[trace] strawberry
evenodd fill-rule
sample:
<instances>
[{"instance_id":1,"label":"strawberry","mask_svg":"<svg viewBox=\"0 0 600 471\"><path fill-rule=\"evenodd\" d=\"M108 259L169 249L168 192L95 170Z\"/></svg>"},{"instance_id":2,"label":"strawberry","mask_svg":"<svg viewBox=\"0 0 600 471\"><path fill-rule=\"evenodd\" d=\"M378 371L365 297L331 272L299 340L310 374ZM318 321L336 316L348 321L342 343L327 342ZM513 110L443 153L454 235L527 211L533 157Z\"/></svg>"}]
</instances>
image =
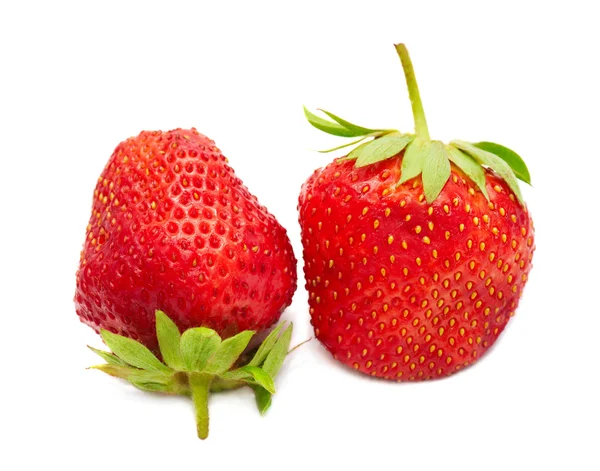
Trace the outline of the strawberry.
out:
<instances>
[{"instance_id":1,"label":"strawberry","mask_svg":"<svg viewBox=\"0 0 600 471\"><path fill-rule=\"evenodd\" d=\"M143 358L158 352L155 310L166 311L174 323L169 330L186 330L196 328L204 329L197 339L211 338L207 345L219 345L221 340L240 334L244 340L246 331L264 331L277 321L283 311L291 302L296 286L296 261L286 231L246 188L213 142L195 130L176 129L168 132L143 132L118 144L96 184L91 215L76 277L75 307L80 320L107 338L127 338L140 346L135 348ZM139 368L147 363L122 359L131 366ZM181 362L176 362L174 371L181 371ZM185 371L203 371L186 366ZM129 372L123 373L120 377L130 378ZM156 357L151 363L156 371Z\"/></svg>"},{"instance_id":2,"label":"strawberry","mask_svg":"<svg viewBox=\"0 0 600 471\"><path fill-rule=\"evenodd\" d=\"M418 88L408 53L403 44L395 46L404 68L415 120L416 134L407 134L392 130L363 128L323 110L331 120L322 118L304 109L308 120L316 128L334 135L360 138L335 149L362 143L347 155L314 172L302 188L299 200L299 221L301 226L306 287L308 291L311 320L316 336L337 360L365 374L393 380L420 380L444 377L476 362L494 343L514 314L530 271L534 247L533 223L518 187L517 178L530 183L529 173L522 159L508 148L491 142L471 143L456 140L448 144L430 139Z\"/></svg>"}]
</instances>

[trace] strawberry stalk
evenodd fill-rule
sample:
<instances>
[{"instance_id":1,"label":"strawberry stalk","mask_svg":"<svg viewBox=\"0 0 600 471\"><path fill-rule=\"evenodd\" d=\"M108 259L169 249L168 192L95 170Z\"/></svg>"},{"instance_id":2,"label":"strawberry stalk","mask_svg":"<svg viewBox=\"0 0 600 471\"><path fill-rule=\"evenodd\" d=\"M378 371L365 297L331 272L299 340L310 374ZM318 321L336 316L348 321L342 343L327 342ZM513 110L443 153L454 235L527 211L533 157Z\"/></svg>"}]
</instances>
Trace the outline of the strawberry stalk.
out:
<instances>
[{"instance_id":1,"label":"strawberry stalk","mask_svg":"<svg viewBox=\"0 0 600 471\"><path fill-rule=\"evenodd\" d=\"M195 409L197 432L199 438L204 439L208 438L209 424L208 397L209 397L211 383L214 377L215 376L199 373L192 373L189 377L189 383L192 397Z\"/></svg>"},{"instance_id":2,"label":"strawberry stalk","mask_svg":"<svg viewBox=\"0 0 600 471\"><path fill-rule=\"evenodd\" d=\"M416 136L417 136L424 140L430 140L429 132L417 82L413 66L408 50L404 44L396 44L395 47L402 64L412 109L414 120Z\"/></svg>"},{"instance_id":3,"label":"strawberry stalk","mask_svg":"<svg viewBox=\"0 0 600 471\"><path fill-rule=\"evenodd\" d=\"M90 367L126 380L139 389L146 391L188 396L192 399L195 409L197 434L200 439L207 439L209 428L208 400L210 392L214 392L248 386L254 390L259 411L264 414L271 405L271 398L275 391L274 379L279 371L288 352L292 331L292 324L284 329L284 324L280 324L267 336L251 358L243 365L240 357L254 335L254 331L244 331L223 341L214 330L203 327L191 328L181 334L173 321L163 311L156 311L156 330L162 361L157 358L148 348L134 340L102 329L101 336L112 353L89 347L108 363Z\"/></svg>"},{"instance_id":4,"label":"strawberry stalk","mask_svg":"<svg viewBox=\"0 0 600 471\"><path fill-rule=\"evenodd\" d=\"M328 151L355 146L343 159L355 161L355 167L360 168L394 158L401 158L401 168L400 177L394 186L397 187L417 177L421 177L425 198L429 204L436 200L450 177L452 165L460 169L489 201L489 195L486 187L485 168L491 169L505 181L521 204L523 200L517 179L531 184L528 168L522 158L512 150L499 144L488 142L471 143L459 140L455 140L447 144L430 138L420 94L413 66L405 44L396 44L395 48L401 62L412 108L415 127L415 133L402 133L393 129L372 129L354 124L327 111L321 110L331 121L313 114L305 108L305 115L312 126L322 131L339 137L360 139L333 148Z\"/></svg>"}]
</instances>

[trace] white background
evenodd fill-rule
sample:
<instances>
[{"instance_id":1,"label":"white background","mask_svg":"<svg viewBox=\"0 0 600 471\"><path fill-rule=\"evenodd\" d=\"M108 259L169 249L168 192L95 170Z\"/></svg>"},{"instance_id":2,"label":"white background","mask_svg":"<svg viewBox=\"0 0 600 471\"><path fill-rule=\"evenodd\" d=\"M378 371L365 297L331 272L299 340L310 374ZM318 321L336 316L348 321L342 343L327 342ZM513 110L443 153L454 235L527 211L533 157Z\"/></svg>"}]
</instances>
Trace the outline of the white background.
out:
<instances>
[{"instance_id":1,"label":"white background","mask_svg":"<svg viewBox=\"0 0 600 471\"><path fill-rule=\"evenodd\" d=\"M0 9L0 212L1 289L0 346L2 354L0 417L1 441L0 468L7 470L50 469L344 469L468 470L549 469L598 470L600 348L598 193L600 110L598 56L600 37L592 2L502 2L238 2L2 2ZM410 107L393 42L406 42L413 57L432 137L440 139L491 140L513 147L527 160L535 186L522 188L536 224L536 251L533 270L519 310L495 348L475 366L446 380L416 384L400 384L361 377L335 363L315 339L291 355L281 372L271 411L260 418L249 390L211 396L211 436L204 443L196 439L191 401L142 393L123 382L84 368L99 361L85 346L102 347L100 339L77 319L73 305L74 279L96 179L118 142L143 130L194 126L216 141L247 186L288 230L298 258L301 254L296 205L301 182L332 157L310 151L339 142L314 130L304 121L301 105L326 108L364 126L412 130ZM294 344L311 336L303 281L284 317L295 322Z\"/></svg>"}]
</instances>

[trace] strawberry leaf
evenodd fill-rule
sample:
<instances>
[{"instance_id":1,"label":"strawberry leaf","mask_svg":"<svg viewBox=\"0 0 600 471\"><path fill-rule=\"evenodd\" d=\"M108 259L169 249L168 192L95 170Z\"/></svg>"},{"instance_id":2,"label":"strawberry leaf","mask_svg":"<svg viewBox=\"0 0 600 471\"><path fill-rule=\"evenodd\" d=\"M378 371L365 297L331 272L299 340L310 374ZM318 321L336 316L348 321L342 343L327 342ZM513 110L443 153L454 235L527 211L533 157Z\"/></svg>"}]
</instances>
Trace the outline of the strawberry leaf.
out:
<instances>
[{"instance_id":1,"label":"strawberry leaf","mask_svg":"<svg viewBox=\"0 0 600 471\"><path fill-rule=\"evenodd\" d=\"M398 132L394 132L375 139L364 146L356 160L355 167L362 167L386 160L396 155L400 152L414 139L414 135L406 134L402 134Z\"/></svg>"},{"instance_id":2,"label":"strawberry leaf","mask_svg":"<svg viewBox=\"0 0 600 471\"><path fill-rule=\"evenodd\" d=\"M190 372L199 372L203 370L208 360L217 350L221 343L221 338L213 329L202 327L188 329L184 332L181 338L181 354L186 370Z\"/></svg>"},{"instance_id":3,"label":"strawberry leaf","mask_svg":"<svg viewBox=\"0 0 600 471\"><path fill-rule=\"evenodd\" d=\"M350 130L344 127L337 123L329 121L314 114L304 107L304 112L306 117L311 125L320 130L329 134L342 137L358 137L363 135L365 133Z\"/></svg>"},{"instance_id":4,"label":"strawberry leaf","mask_svg":"<svg viewBox=\"0 0 600 471\"><path fill-rule=\"evenodd\" d=\"M132 339L115 334L106 330L101 330L101 335L107 346L122 360L135 367L151 371L167 372L171 371L168 367L159 361L149 349L140 343Z\"/></svg>"},{"instance_id":5,"label":"strawberry leaf","mask_svg":"<svg viewBox=\"0 0 600 471\"><path fill-rule=\"evenodd\" d=\"M362 153L367 145L374 141L369 141L364 143L363 143L358 146L351 151L346 157L343 157L339 160L351 160L358 159L362 154Z\"/></svg>"},{"instance_id":6,"label":"strawberry leaf","mask_svg":"<svg viewBox=\"0 0 600 471\"><path fill-rule=\"evenodd\" d=\"M209 359L204 370L206 372L212 374L220 374L229 370L247 346L255 331L243 331L235 336L227 339L221 343L216 351Z\"/></svg>"},{"instance_id":7,"label":"strawberry leaf","mask_svg":"<svg viewBox=\"0 0 600 471\"><path fill-rule=\"evenodd\" d=\"M281 330L286 323L282 322L276 328L271 331L261 344L252 359L247 365L254 366L261 366L267 356L272 349L276 342L279 336Z\"/></svg>"},{"instance_id":8,"label":"strawberry leaf","mask_svg":"<svg viewBox=\"0 0 600 471\"><path fill-rule=\"evenodd\" d=\"M515 175L509 165L503 160L496 155L478 148L467 142L457 140L450 143L453 146L471 155L477 162L490 168L496 172L508 185L517 197L520 202L523 203L522 195Z\"/></svg>"},{"instance_id":9,"label":"strawberry leaf","mask_svg":"<svg viewBox=\"0 0 600 471\"><path fill-rule=\"evenodd\" d=\"M135 372L144 371L130 366L124 366L112 364L104 364L100 365L96 365L89 368L96 369L101 371L111 376L120 378L128 380L131 374Z\"/></svg>"},{"instance_id":10,"label":"strawberry leaf","mask_svg":"<svg viewBox=\"0 0 600 471\"><path fill-rule=\"evenodd\" d=\"M325 110L318 109L327 115L339 124L350 131L354 132L356 136L365 135L373 133L385 131L383 130L375 129L371 129L359 126L349 122Z\"/></svg>"},{"instance_id":11,"label":"strawberry leaf","mask_svg":"<svg viewBox=\"0 0 600 471\"><path fill-rule=\"evenodd\" d=\"M272 394L276 393L275 392L275 386L273 378L266 372L261 368L248 365L240 369L251 376L257 384Z\"/></svg>"},{"instance_id":12,"label":"strawberry leaf","mask_svg":"<svg viewBox=\"0 0 600 471\"><path fill-rule=\"evenodd\" d=\"M510 149L497 143L487 142L482 142L474 143L473 145L478 148L496 155L506 162L513 171L516 177L526 183L531 184L531 179L528 168L522 158L517 153Z\"/></svg>"},{"instance_id":13,"label":"strawberry leaf","mask_svg":"<svg viewBox=\"0 0 600 471\"><path fill-rule=\"evenodd\" d=\"M401 166L401 177L398 183L398 185L402 184L421 174L423 167L423 163L422 156L425 151L425 141L417 137L409 144L405 151Z\"/></svg>"},{"instance_id":14,"label":"strawberry leaf","mask_svg":"<svg viewBox=\"0 0 600 471\"><path fill-rule=\"evenodd\" d=\"M253 389L255 394L255 398L259 411L261 415L265 414L270 407L272 402L272 394L265 389L259 386L254 386Z\"/></svg>"},{"instance_id":15,"label":"strawberry leaf","mask_svg":"<svg viewBox=\"0 0 600 471\"><path fill-rule=\"evenodd\" d=\"M174 378L174 373L169 374L163 373L151 372L140 370L131 373L127 379L137 388L145 391L166 393L171 394L179 394L179 388Z\"/></svg>"},{"instance_id":16,"label":"strawberry leaf","mask_svg":"<svg viewBox=\"0 0 600 471\"><path fill-rule=\"evenodd\" d=\"M290 324L281 335L267 356L262 367L264 371L268 373L271 377L275 377L278 373L284 361L288 351L294 325Z\"/></svg>"},{"instance_id":17,"label":"strawberry leaf","mask_svg":"<svg viewBox=\"0 0 600 471\"><path fill-rule=\"evenodd\" d=\"M437 197L445 185L449 178L451 173L451 166L443 144L439 141L426 141L424 160L422 174L423 187L427 203L432 203Z\"/></svg>"},{"instance_id":18,"label":"strawberry leaf","mask_svg":"<svg viewBox=\"0 0 600 471\"><path fill-rule=\"evenodd\" d=\"M477 186L489 202L489 197L486 186L485 172L481 166L470 156L452 146L446 146L446 150L448 154L448 158L470 178Z\"/></svg>"},{"instance_id":19,"label":"strawberry leaf","mask_svg":"<svg viewBox=\"0 0 600 471\"><path fill-rule=\"evenodd\" d=\"M107 352L88 346L89 349L98 355L102 358L108 363L112 365L128 367L129 365L118 357L112 353Z\"/></svg>"},{"instance_id":20,"label":"strawberry leaf","mask_svg":"<svg viewBox=\"0 0 600 471\"><path fill-rule=\"evenodd\" d=\"M164 361L169 366L177 370L183 369L183 361L180 349L181 335L177 325L163 312L157 309L156 314L156 332L160 350Z\"/></svg>"},{"instance_id":21,"label":"strawberry leaf","mask_svg":"<svg viewBox=\"0 0 600 471\"><path fill-rule=\"evenodd\" d=\"M230 370L247 347L253 335L254 331L244 331L223 341L214 330L202 327L188 329L181 335L175 323L160 309L156 314L156 332L163 358L173 369L160 362L149 349L134 340L102 330L101 335L114 354L88 347L108 363L91 367L112 376L124 379L140 390L190 396L194 403L198 436L203 440L208 434L208 396L211 391L221 391L249 385L255 392L259 409L263 414L271 403L271 395L275 393L274 378L280 368L288 349L292 330L291 324L283 332L284 322L276 327L265 339L250 362L234 370Z\"/></svg>"},{"instance_id":22,"label":"strawberry leaf","mask_svg":"<svg viewBox=\"0 0 600 471\"><path fill-rule=\"evenodd\" d=\"M352 146L361 142L365 139L366 139L370 136L365 136L357 140L332 148L324 150L319 150L316 152L323 153L327 153L342 149L348 147Z\"/></svg>"},{"instance_id":23,"label":"strawberry leaf","mask_svg":"<svg viewBox=\"0 0 600 471\"><path fill-rule=\"evenodd\" d=\"M272 349L266 357L263 366L263 370L273 378L276 377L288 352L292 334L293 325L290 325L277 340ZM260 413L263 414L270 408L272 401L272 392L268 391L266 388L258 386L254 388L256 402Z\"/></svg>"}]
</instances>

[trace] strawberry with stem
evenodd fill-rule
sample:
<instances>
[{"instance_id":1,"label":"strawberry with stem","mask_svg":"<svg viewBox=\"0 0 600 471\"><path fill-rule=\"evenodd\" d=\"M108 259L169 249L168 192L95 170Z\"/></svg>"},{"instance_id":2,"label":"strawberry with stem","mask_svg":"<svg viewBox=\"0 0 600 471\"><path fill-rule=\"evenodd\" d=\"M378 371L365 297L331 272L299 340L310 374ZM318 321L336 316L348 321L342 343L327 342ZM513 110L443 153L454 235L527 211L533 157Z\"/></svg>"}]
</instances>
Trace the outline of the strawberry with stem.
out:
<instances>
[{"instance_id":1,"label":"strawberry with stem","mask_svg":"<svg viewBox=\"0 0 600 471\"><path fill-rule=\"evenodd\" d=\"M415 123L415 133L404 133L391 129L375 129L358 126L323 109L329 119L322 118L305 109L306 118L317 129L336 136L358 139L325 152L355 146L347 155L314 172L303 186L299 200L299 220L302 231L304 268L311 318L316 336L338 360L364 373L388 379L409 380L431 379L449 375L475 362L491 347L515 312L529 273L534 249L533 224L516 179L530 183L529 171L520 156L504 146L489 142L472 143L456 140L447 144L430 138L419 90L408 51L402 43L395 48L403 66Z\"/></svg>"}]
</instances>

